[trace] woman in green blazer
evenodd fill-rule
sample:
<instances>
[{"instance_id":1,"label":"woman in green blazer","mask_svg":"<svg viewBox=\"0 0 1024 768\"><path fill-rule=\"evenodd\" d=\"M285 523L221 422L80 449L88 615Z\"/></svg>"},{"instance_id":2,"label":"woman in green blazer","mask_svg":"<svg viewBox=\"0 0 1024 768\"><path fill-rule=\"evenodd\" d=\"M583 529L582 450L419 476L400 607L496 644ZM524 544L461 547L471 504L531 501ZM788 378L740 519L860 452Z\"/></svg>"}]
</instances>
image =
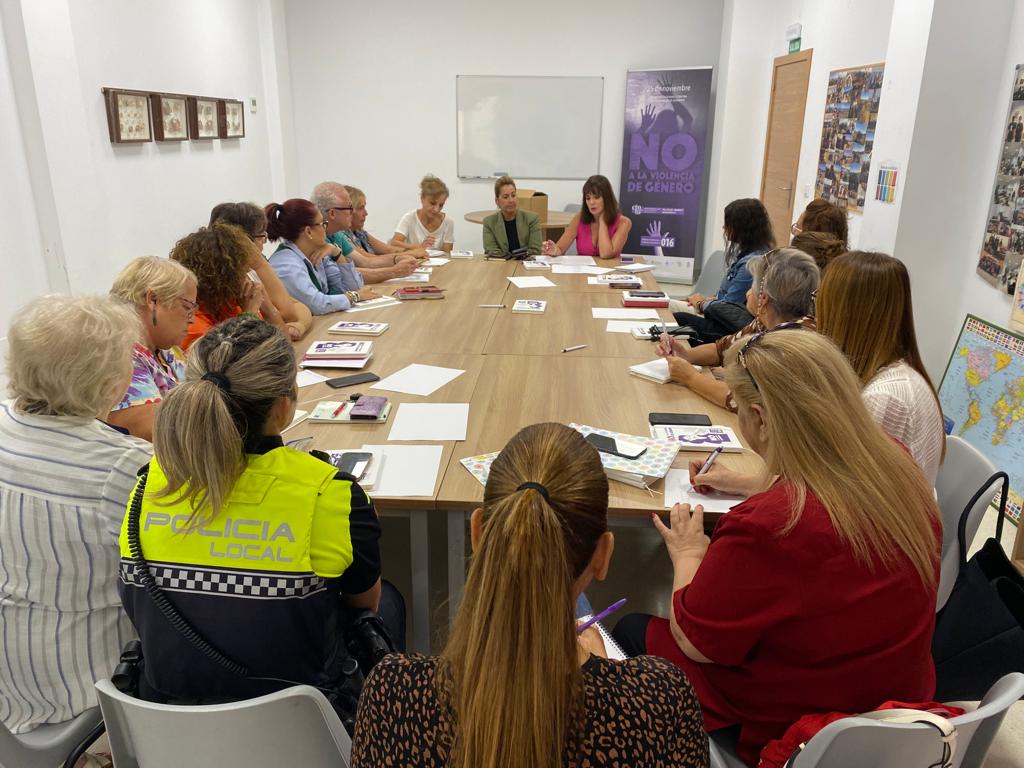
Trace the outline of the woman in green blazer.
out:
<instances>
[{"instance_id":1,"label":"woman in green blazer","mask_svg":"<svg viewBox=\"0 0 1024 768\"><path fill-rule=\"evenodd\" d=\"M532 256L541 254L542 234L538 215L532 212L519 210L516 185L514 180L508 176L503 176L495 181L495 200L498 211L483 220L483 241L485 254L504 256L522 247L527 248L527 254Z\"/></svg>"}]
</instances>

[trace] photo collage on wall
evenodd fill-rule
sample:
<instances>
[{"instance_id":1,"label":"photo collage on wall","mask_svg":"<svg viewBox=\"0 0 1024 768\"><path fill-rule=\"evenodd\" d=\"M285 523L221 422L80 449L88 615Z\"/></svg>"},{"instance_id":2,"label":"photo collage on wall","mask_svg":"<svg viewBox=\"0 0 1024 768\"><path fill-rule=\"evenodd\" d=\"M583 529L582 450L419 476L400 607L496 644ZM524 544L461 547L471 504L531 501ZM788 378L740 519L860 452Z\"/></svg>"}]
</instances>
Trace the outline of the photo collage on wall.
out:
<instances>
[{"instance_id":1,"label":"photo collage on wall","mask_svg":"<svg viewBox=\"0 0 1024 768\"><path fill-rule=\"evenodd\" d=\"M868 191L870 167L884 68L882 63L832 71L829 78L814 195L848 211L862 213Z\"/></svg>"},{"instance_id":2,"label":"photo collage on wall","mask_svg":"<svg viewBox=\"0 0 1024 768\"><path fill-rule=\"evenodd\" d=\"M1004 126L1003 141L978 264L978 273L991 284L1007 294L1014 295L1024 253L1024 65L1018 65L1014 74L1010 105Z\"/></svg>"}]
</instances>

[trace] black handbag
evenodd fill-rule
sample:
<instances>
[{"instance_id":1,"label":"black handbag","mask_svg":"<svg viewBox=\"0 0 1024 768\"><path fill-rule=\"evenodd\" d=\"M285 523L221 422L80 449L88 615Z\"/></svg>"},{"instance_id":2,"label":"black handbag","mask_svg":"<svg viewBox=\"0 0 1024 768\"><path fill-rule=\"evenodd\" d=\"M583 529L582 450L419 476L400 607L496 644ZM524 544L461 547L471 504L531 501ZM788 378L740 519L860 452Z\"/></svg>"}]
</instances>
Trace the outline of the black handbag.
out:
<instances>
[{"instance_id":1,"label":"black handbag","mask_svg":"<svg viewBox=\"0 0 1024 768\"><path fill-rule=\"evenodd\" d=\"M985 483L968 503L959 521L957 533L960 550L960 565L956 583L946 604L937 615L932 647L937 685L935 700L980 700L994 682L1005 674L1015 671L1024 672L1024 578L1006 555L1000 543L1009 483L1006 472L997 472ZM998 482L1002 483L996 532L970 560L966 560L965 533L968 516L975 503Z\"/></svg>"}]
</instances>

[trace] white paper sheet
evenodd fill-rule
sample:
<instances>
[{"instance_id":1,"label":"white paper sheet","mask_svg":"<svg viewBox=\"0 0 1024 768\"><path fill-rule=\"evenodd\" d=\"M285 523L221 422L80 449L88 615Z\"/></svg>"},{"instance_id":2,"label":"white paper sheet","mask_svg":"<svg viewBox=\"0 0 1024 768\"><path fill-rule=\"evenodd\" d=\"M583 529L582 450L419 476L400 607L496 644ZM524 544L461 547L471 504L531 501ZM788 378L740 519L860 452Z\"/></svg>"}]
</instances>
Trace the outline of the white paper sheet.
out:
<instances>
[{"instance_id":1,"label":"white paper sheet","mask_svg":"<svg viewBox=\"0 0 1024 768\"><path fill-rule=\"evenodd\" d=\"M296 377L296 385L300 388L312 385L326 381L329 378L310 370L299 370Z\"/></svg>"},{"instance_id":2,"label":"white paper sheet","mask_svg":"<svg viewBox=\"0 0 1024 768\"><path fill-rule=\"evenodd\" d=\"M427 396L464 373L464 370L417 364L411 364L374 384L370 388Z\"/></svg>"},{"instance_id":3,"label":"white paper sheet","mask_svg":"<svg viewBox=\"0 0 1024 768\"><path fill-rule=\"evenodd\" d=\"M608 320L606 328L606 332L621 333L631 333L634 328L641 328L646 331L652 323L647 323L630 320ZM670 329L677 326L676 322L666 323L666 328ZM661 325L659 321L658 325Z\"/></svg>"},{"instance_id":4,"label":"white paper sheet","mask_svg":"<svg viewBox=\"0 0 1024 768\"><path fill-rule=\"evenodd\" d=\"M660 320L657 310L653 309L639 308L613 308L593 307L591 316L595 319L618 320L643 320L647 319Z\"/></svg>"},{"instance_id":5,"label":"white paper sheet","mask_svg":"<svg viewBox=\"0 0 1024 768\"><path fill-rule=\"evenodd\" d=\"M724 513L737 504L745 500L744 496L715 493L711 495L698 494L693 490L689 480L689 469L677 468L669 470L664 481L664 506L669 509L676 503L688 503L692 506L701 504L706 512Z\"/></svg>"},{"instance_id":6,"label":"white paper sheet","mask_svg":"<svg viewBox=\"0 0 1024 768\"><path fill-rule=\"evenodd\" d=\"M429 257L446 257L447 253L443 250L434 248L426 248L426 252Z\"/></svg>"},{"instance_id":7,"label":"white paper sheet","mask_svg":"<svg viewBox=\"0 0 1024 768\"><path fill-rule=\"evenodd\" d=\"M544 276L520 276L506 278L518 288L536 288L557 287L557 285Z\"/></svg>"},{"instance_id":8,"label":"white paper sheet","mask_svg":"<svg viewBox=\"0 0 1024 768\"><path fill-rule=\"evenodd\" d=\"M359 302L355 305L344 311L346 313L366 311L401 304L401 301L391 296L383 296L378 298Z\"/></svg>"},{"instance_id":9,"label":"white paper sheet","mask_svg":"<svg viewBox=\"0 0 1024 768\"><path fill-rule=\"evenodd\" d=\"M600 275L609 273L614 270L595 266L588 266L566 265L556 264L551 266L552 274L575 274Z\"/></svg>"},{"instance_id":10,"label":"white paper sheet","mask_svg":"<svg viewBox=\"0 0 1024 768\"><path fill-rule=\"evenodd\" d=\"M449 263L450 260L448 258L438 257L431 257L420 263L425 266L436 267L443 266Z\"/></svg>"},{"instance_id":11,"label":"white paper sheet","mask_svg":"<svg viewBox=\"0 0 1024 768\"><path fill-rule=\"evenodd\" d=\"M430 275L428 274L415 272L406 276L393 278L383 281L383 283L391 284L394 283L428 283L430 279Z\"/></svg>"},{"instance_id":12,"label":"white paper sheet","mask_svg":"<svg viewBox=\"0 0 1024 768\"><path fill-rule=\"evenodd\" d=\"M430 497L434 495L434 489L443 452L443 446L438 445L416 446L392 445L364 445L361 450L379 452L384 458L380 479L377 481L374 497L396 496L401 497Z\"/></svg>"},{"instance_id":13,"label":"white paper sheet","mask_svg":"<svg viewBox=\"0 0 1024 768\"><path fill-rule=\"evenodd\" d=\"M419 440L466 440L469 409L469 403L401 403L388 437L388 441Z\"/></svg>"},{"instance_id":14,"label":"white paper sheet","mask_svg":"<svg viewBox=\"0 0 1024 768\"><path fill-rule=\"evenodd\" d=\"M552 264L556 264L582 266L597 266L595 261L591 256L569 255L564 255L559 257L552 257Z\"/></svg>"}]
</instances>

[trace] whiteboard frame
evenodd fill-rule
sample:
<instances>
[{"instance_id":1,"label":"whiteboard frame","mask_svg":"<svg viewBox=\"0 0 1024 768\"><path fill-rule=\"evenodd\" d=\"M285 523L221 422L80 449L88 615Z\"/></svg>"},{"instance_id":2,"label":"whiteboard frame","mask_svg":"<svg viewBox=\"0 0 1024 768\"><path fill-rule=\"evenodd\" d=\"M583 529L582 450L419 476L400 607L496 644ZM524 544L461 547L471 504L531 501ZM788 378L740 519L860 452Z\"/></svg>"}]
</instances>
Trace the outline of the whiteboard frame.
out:
<instances>
[{"instance_id":1,"label":"whiteboard frame","mask_svg":"<svg viewBox=\"0 0 1024 768\"><path fill-rule=\"evenodd\" d=\"M605 77L600 75L514 75L497 74L493 75L456 75L456 117L460 111L458 82L460 78L470 79L497 78L535 79L535 80L558 79L563 80L578 79L601 80L601 103L600 108L601 120L598 127L598 144L595 168L593 175L600 173L601 154L603 135ZM488 176L470 175L463 175L460 166L460 156L458 118L455 122L456 132L456 153L457 177L462 181L485 180L493 180L500 177L495 175ZM589 176L520 176L516 178L534 180L586 180Z\"/></svg>"}]
</instances>

